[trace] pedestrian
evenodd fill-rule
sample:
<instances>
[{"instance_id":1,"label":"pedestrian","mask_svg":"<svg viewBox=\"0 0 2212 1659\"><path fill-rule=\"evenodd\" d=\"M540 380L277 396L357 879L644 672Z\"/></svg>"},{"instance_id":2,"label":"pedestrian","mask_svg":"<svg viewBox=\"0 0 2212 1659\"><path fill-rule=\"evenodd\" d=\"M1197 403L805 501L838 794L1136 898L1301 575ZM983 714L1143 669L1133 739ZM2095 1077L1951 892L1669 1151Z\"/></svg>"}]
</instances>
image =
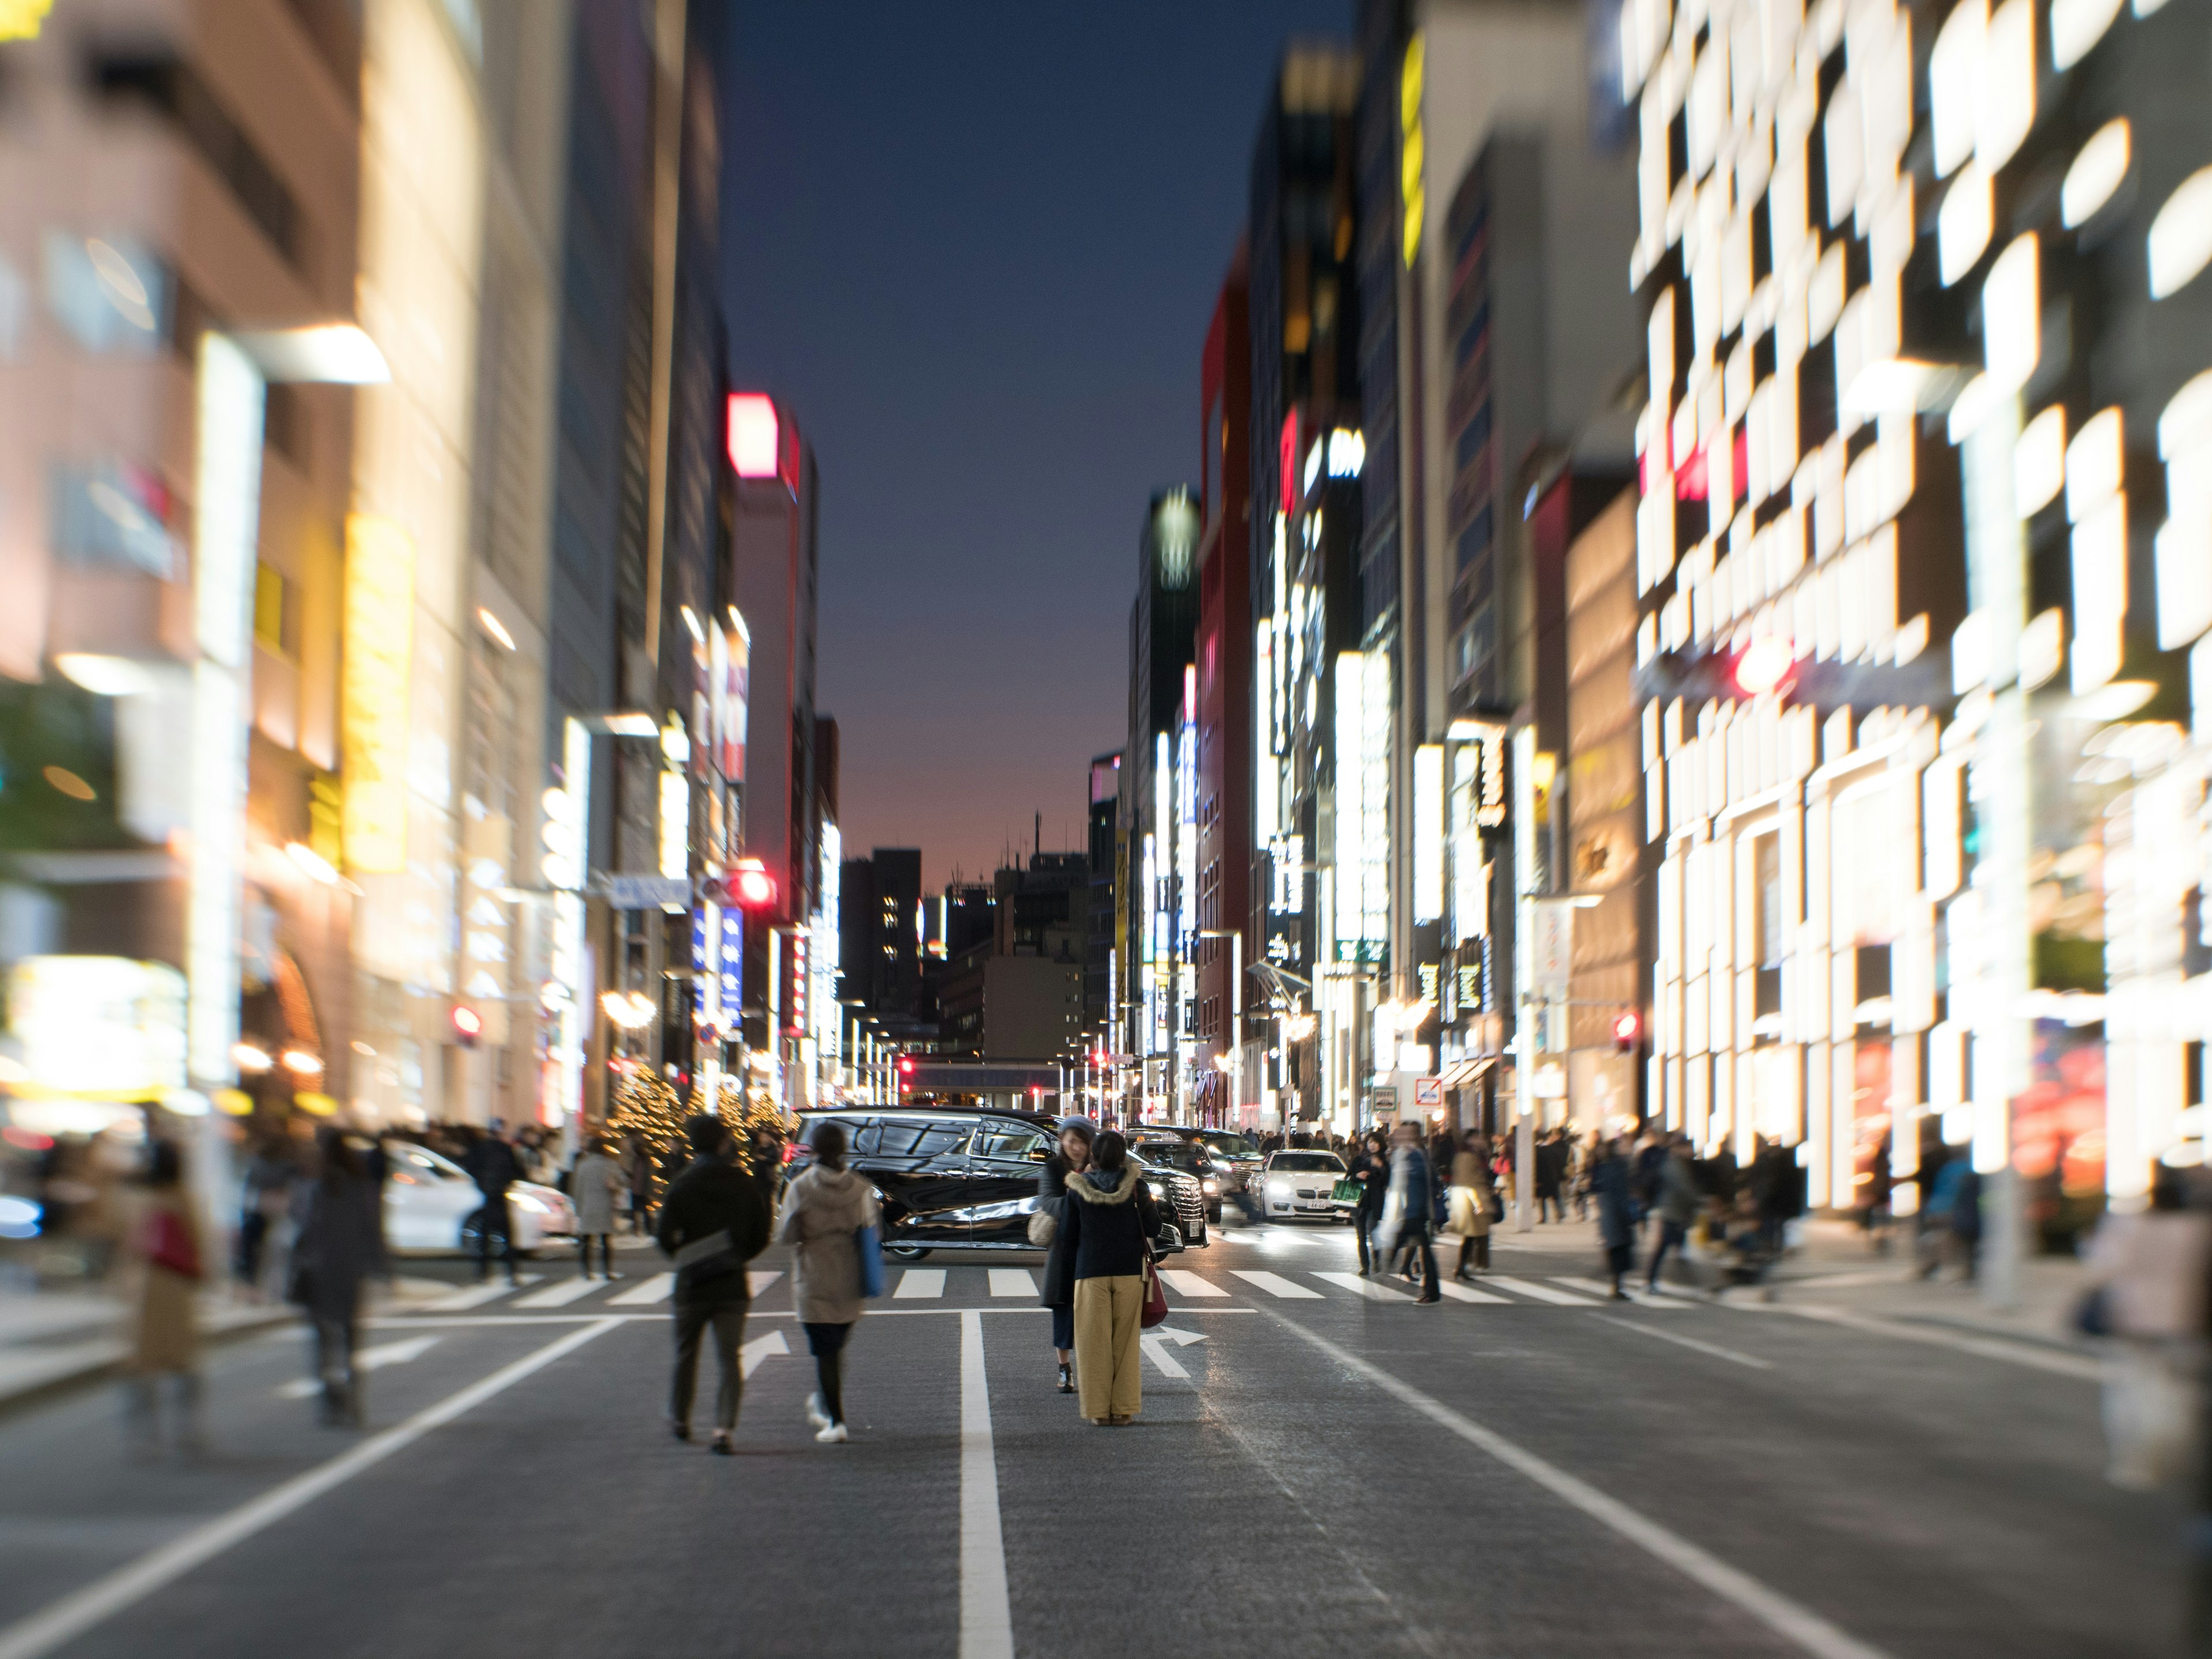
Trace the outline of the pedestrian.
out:
<instances>
[{"instance_id":1,"label":"pedestrian","mask_svg":"<svg viewBox=\"0 0 2212 1659\"><path fill-rule=\"evenodd\" d=\"M1047 1253L1041 1301L1052 1313L1051 1342L1058 1360L1057 1389L1063 1395L1074 1392L1072 1368L1074 1346L1074 1311L1075 1292L1073 1258L1066 1247L1065 1226L1067 1182L1088 1169L1098 1131L1088 1117L1073 1115L1062 1120L1057 1149L1045 1162L1038 1179L1037 1211L1052 1217L1054 1233Z\"/></svg>"},{"instance_id":2,"label":"pedestrian","mask_svg":"<svg viewBox=\"0 0 2212 1659\"><path fill-rule=\"evenodd\" d=\"M747 1140L749 1170L761 1193L765 1206L772 1215L776 1211L783 1168L783 1140L774 1127L765 1122L757 1122L749 1130Z\"/></svg>"},{"instance_id":3,"label":"pedestrian","mask_svg":"<svg viewBox=\"0 0 2212 1659\"><path fill-rule=\"evenodd\" d=\"M848 1140L843 1127L834 1121L819 1124L811 1137L810 1166L792 1181L775 1235L780 1242L794 1246L794 1295L799 1316L817 1365L817 1388L806 1411L820 1443L844 1443L848 1438L842 1390L842 1356L852 1329L863 1311L862 1273L858 1232L878 1223L878 1210L868 1180L844 1167Z\"/></svg>"},{"instance_id":4,"label":"pedestrian","mask_svg":"<svg viewBox=\"0 0 2212 1659\"><path fill-rule=\"evenodd\" d=\"M259 1300L268 1237L285 1216L296 1167L283 1140L272 1135L257 1136L242 1174L239 1226L235 1246L234 1277L250 1297Z\"/></svg>"},{"instance_id":5,"label":"pedestrian","mask_svg":"<svg viewBox=\"0 0 2212 1659\"><path fill-rule=\"evenodd\" d=\"M2109 1449L2108 1480L2119 1486L2146 1491L2180 1479L2193 1464L2200 1431L2198 1401L2205 1368L2206 1287L2212 1264L2212 1217L2184 1208L2184 1190L2178 1172L2161 1164L2154 1168L2148 1211L2106 1213L2091 1240L2087 1257L2090 1293L2076 1322L2085 1334L2110 1340L2115 1351L2104 1380L2104 1416Z\"/></svg>"},{"instance_id":6,"label":"pedestrian","mask_svg":"<svg viewBox=\"0 0 2212 1659\"><path fill-rule=\"evenodd\" d=\"M1348 1178L1359 1184L1360 1196L1353 1214L1360 1275L1379 1272L1383 1265L1375 1251L1374 1237L1381 1218L1389 1182L1389 1165L1386 1144L1380 1132L1370 1131L1348 1169Z\"/></svg>"},{"instance_id":7,"label":"pedestrian","mask_svg":"<svg viewBox=\"0 0 2212 1659\"><path fill-rule=\"evenodd\" d=\"M629 1231L635 1236L646 1232L653 1188L653 1159L641 1136L634 1130L626 1138L620 1154L629 1194Z\"/></svg>"},{"instance_id":8,"label":"pedestrian","mask_svg":"<svg viewBox=\"0 0 2212 1659\"><path fill-rule=\"evenodd\" d=\"M1681 1251L1702 1199L1686 1136L1674 1134L1660 1169L1654 1208L1661 1230L1648 1266L1646 1290L1656 1293L1664 1258L1669 1250Z\"/></svg>"},{"instance_id":9,"label":"pedestrian","mask_svg":"<svg viewBox=\"0 0 2212 1659\"><path fill-rule=\"evenodd\" d=\"M490 1278L492 1241L497 1236L511 1285L520 1285L520 1258L514 1246L509 1189L522 1176L521 1164L514 1148L504 1139L496 1119L470 1146L460 1164L476 1184L483 1201L477 1218L477 1283L483 1283Z\"/></svg>"},{"instance_id":10,"label":"pedestrian","mask_svg":"<svg viewBox=\"0 0 2212 1659\"><path fill-rule=\"evenodd\" d=\"M1858 1223L1875 1255L1887 1255L1891 1244L1888 1231L1893 1182L1891 1138L1885 1133L1875 1149L1869 1169L1856 1176L1861 1193L1856 1207Z\"/></svg>"},{"instance_id":11,"label":"pedestrian","mask_svg":"<svg viewBox=\"0 0 2212 1659\"><path fill-rule=\"evenodd\" d=\"M1490 1245L1492 1190L1487 1145L1480 1133L1471 1132L1454 1156L1450 1165L1449 1231L1461 1237L1460 1252L1454 1276L1458 1281L1470 1279L1470 1256L1475 1271L1486 1271L1490 1266Z\"/></svg>"},{"instance_id":12,"label":"pedestrian","mask_svg":"<svg viewBox=\"0 0 2212 1659\"><path fill-rule=\"evenodd\" d=\"M599 1242L603 1279L610 1282L619 1277L611 1266L611 1244L617 1201L626 1185L620 1165L604 1136L592 1136L569 1172L568 1192L574 1212L581 1279L590 1279L592 1243Z\"/></svg>"},{"instance_id":13,"label":"pedestrian","mask_svg":"<svg viewBox=\"0 0 2212 1659\"><path fill-rule=\"evenodd\" d=\"M1423 1287L1415 1302L1425 1304L1441 1302L1433 1243L1435 1182L1417 1127L1409 1121L1401 1121L1394 1131L1390 1176L1381 1231L1387 1249L1418 1257L1421 1271L1418 1282ZM1406 1277L1413 1279L1409 1262Z\"/></svg>"},{"instance_id":14,"label":"pedestrian","mask_svg":"<svg viewBox=\"0 0 2212 1659\"><path fill-rule=\"evenodd\" d=\"M1124 1426L1141 1412L1140 1321L1147 1271L1160 1224L1156 1204L1128 1159L1125 1138L1110 1130L1095 1138L1090 1167L1068 1180L1061 1231L1074 1285L1073 1330L1080 1413L1086 1421L1103 1426Z\"/></svg>"},{"instance_id":15,"label":"pedestrian","mask_svg":"<svg viewBox=\"0 0 2212 1659\"><path fill-rule=\"evenodd\" d=\"M1534 1193L1539 1225L1547 1219L1547 1206L1551 1218L1563 1224L1565 1218L1561 1200L1561 1190L1566 1161L1566 1151L1561 1130L1555 1128L1546 1134L1534 1148Z\"/></svg>"},{"instance_id":16,"label":"pedestrian","mask_svg":"<svg viewBox=\"0 0 2212 1659\"><path fill-rule=\"evenodd\" d=\"M366 1278L389 1276L379 1185L361 1144L334 1127L326 1127L319 1136L317 1170L298 1183L292 1206L297 1219L289 1278L289 1297L302 1311L312 1329L322 1420L326 1425L360 1427L363 1407L356 1353L362 1289Z\"/></svg>"},{"instance_id":17,"label":"pedestrian","mask_svg":"<svg viewBox=\"0 0 2212 1659\"><path fill-rule=\"evenodd\" d=\"M162 1443L157 1382L166 1376L171 1382L179 1450L193 1456L204 1450L198 1356L197 1297L203 1274L201 1231L182 1178L182 1158L174 1143L159 1139L152 1144L122 1253L131 1316L131 1342L126 1360L129 1385L128 1425L133 1454L144 1458L158 1455Z\"/></svg>"},{"instance_id":18,"label":"pedestrian","mask_svg":"<svg viewBox=\"0 0 2212 1659\"><path fill-rule=\"evenodd\" d=\"M1764 1256L1771 1260L1782 1255L1787 1222L1796 1214L1797 1165L1777 1138L1759 1136L1747 1182L1755 1214L1759 1245Z\"/></svg>"},{"instance_id":19,"label":"pedestrian","mask_svg":"<svg viewBox=\"0 0 2212 1659\"><path fill-rule=\"evenodd\" d=\"M1632 1171L1624 1139L1607 1143L1592 1174L1592 1193L1596 1204L1601 1244L1605 1252L1613 1300L1628 1300L1621 1282L1632 1265L1635 1200L1632 1192Z\"/></svg>"},{"instance_id":20,"label":"pedestrian","mask_svg":"<svg viewBox=\"0 0 2212 1659\"><path fill-rule=\"evenodd\" d=\"M688 1441L702 1340L711 1329L720 1377L712 1452L730 1455L742 1389L739 1352L750 1297L746 1265L768 1243L771 1218L751 1178L734 1164L732 1137L718 1117L703 1112L688 1121L684 1133L694 1158L665 1192L659 1212L656 1241L675 1263L675 1358L670 1421L675 1438Z\"/></svg>"}]
</instances>

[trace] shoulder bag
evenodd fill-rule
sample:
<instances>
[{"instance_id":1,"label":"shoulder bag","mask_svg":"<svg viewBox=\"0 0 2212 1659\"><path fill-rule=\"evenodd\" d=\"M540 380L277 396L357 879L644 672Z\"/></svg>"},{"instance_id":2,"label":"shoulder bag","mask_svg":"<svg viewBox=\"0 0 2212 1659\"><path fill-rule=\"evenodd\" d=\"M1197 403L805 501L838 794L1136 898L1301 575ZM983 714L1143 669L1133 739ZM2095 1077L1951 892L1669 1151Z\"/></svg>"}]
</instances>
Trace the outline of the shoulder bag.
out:
<instances>
[{"instance_id":1,"label":"shoulder bag","mask_svg":"<svg viewBox=\"0 0 2212 1659\"><path fill-rule=\"evenodd\" d=\"M871 1224L855 1230L854 1238L859 1265L860 1292L862 1297L870 1299L880 1297L884 1291L884 1275L879 1226Z\"/></svg>"},{"instance_id":2,"label":"shoulder bag","mask_svg":"<svg viewBox=\"0 0 2212 1659\"><path fill-rule=\"evenodd\" d=\"M149 1264L196 1282L203 1276L199 1254L191 1234L179 1217L167 1209L155 1209L147 1218L144 1249Z\"/></svg>"},{"instance_id":3,"label":"shoulder bag","mask_svg":"<svg viewBox=\"0 0 2212 1659\"><path fill-rule=\"evenodd\" d=\"M1147 1258L1143 1271L1145 1294L1140 1316L1140 1328L1150 1329L1165 1322L1169 1310L1164 1288L1153 1263Z\"/></svg>"},{"instance_id":4,"label":"shoulder bag","mask_svg":"<svg viewBox=\"0 0 2212 1659\"><path fill-rule=\"evenodd\" d=\"M1059 1227L1061 1208L1067 1200L1064 1198L1039 1200L1027 1223L1027 1238L1031 1246L1041 1249L1049 1249L1055 1241Z\"/></svg>"},{"instance_id":5,"label":"shoulder bag","mask_svg":"<svg viewBox=\"0 0 2212 1659\"><path fill-rule=\"evenodd\" d=\"M723 1229L683 1245L673 1255L678 1291L689 1293L738 1271L743 1267L727 1229Z\"/></svg>"}]
</instances>

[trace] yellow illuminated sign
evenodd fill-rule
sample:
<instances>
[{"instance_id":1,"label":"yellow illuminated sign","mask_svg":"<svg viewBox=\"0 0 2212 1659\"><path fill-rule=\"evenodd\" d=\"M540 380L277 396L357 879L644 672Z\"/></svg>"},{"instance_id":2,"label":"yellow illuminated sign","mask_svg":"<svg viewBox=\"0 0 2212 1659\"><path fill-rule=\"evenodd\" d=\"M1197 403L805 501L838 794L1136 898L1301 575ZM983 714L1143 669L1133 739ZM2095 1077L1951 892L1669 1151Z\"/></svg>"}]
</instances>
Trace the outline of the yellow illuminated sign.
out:
<instances>
[{"instance_id":1,"label":"yellow illuminated sign","mask_svg":"<svg viewBox=\"0 0 2212 1659\"><path fill-rule=\"evenodd\" d=\"M342 737L343 765L343 842L347 865L357 872L391 872L404 867L406 842L405 783L415 549L405 530L388 519L356 513L348 518L342 688Z\"/></svg>"},{"instance_id":2,"label":"yellow illuminated sign","mask_svg":"<svg viewBox=\"0 0 2212 1659\"><path fill-rule=\"evenodd\" d=\"M23 40L38 38L55 0L0 0L0 41Z\"/></svg>"},{"instance_id":3,"label":"yellow illuminated sign","mask_svg":"<svg viewBox=\"0 0 2212 1659\"><path fill-rule=\"evenodd\" d=\"M1406 265L1413 266L1419 252L1425 217L1425 139L1422 118L1425 51L1425 35L1416 32L1407 44L1401 72L1401 178L1403 208L1403 251Z\"/></svg>"}]
</instances>

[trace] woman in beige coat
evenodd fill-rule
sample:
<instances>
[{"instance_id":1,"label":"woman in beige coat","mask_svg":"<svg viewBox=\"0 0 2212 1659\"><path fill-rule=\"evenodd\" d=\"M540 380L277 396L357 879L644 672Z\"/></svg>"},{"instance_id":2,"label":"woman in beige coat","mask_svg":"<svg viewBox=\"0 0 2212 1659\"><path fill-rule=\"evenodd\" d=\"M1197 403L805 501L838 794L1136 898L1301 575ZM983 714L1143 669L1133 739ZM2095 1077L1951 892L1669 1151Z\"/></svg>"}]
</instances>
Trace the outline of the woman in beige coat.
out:
<instances>
[{"instance_id":1,"label":"woman in beige coat","mask_svg":"<svg viewBox=\"0 0 2212 1659\"><path fill-rule=\"evenodd\" d=\"M1488 1144L1480 1133L1469 1133L1451 1162L1447 1231L1460 1235L1461 1247L1454 1278L1463 1280L1470 1277L1469 1261L1472 1255L1476 1271L1489 1269L1493 1184L1491 1177Z\"/></svg>"},{"instance_id":2,"label":"woman in beige coat","mask_svg":"<svg viewBox=\"0 0 2212 1659\"><path fill-rule=\"evenodd\" d=\"M196 1299L202 1273L202 1239L192 1202L182 1182L181 1158L174 1144L156 1140L150 1149L142 1202L135 1208L126 1237L122 1263L131 1312L131 1348L126 1362L130 1389L129 1424L134 1452L150 1457L161 1449L161 1425L156 1395L157 1379L166 1374L173 1382L179 1448L191 1455L202 1450Z\"/></svg>"},{"instance_id":3,"label":"woman in beige coat","mask_svg":"<svg viewBox=\"0 0 2212 1659\"><path fill-rule=\"evenodd\" d=\"M789 1184L776 1233L777 1241L794 1246L794 1288L798 1313L817 1364L818 1389L808 1401L807 1413L822 1443L844 1443L848 1437L842 1405L842 1356L852 1328L864 1310L857 1232L878 1223L878 1208L868 1181L843 1167L847 1145L844 1129L833 1121L817 1127L811 1142L812 1164Z\"/></svg>"}]
</instances>

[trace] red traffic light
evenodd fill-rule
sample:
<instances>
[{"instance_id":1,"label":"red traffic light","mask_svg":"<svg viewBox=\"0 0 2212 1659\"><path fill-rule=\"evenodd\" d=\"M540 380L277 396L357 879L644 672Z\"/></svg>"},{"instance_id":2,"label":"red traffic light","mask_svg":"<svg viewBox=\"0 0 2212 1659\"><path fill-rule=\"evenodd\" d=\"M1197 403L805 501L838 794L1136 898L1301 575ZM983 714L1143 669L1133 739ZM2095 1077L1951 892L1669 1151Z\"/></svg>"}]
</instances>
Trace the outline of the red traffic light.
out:
<instances>
[{"instance_id":1,"label":"red traffic light","mask_svg":"<svg viewBox=\"0 0 2212 1659\"><path fill-rule=\"evenodd\" d=\"M484 1028L482 1016L474 1009L465 1004L456 1004L451 1011L450 1021L457 1037L462 1046L472 1048Z\"/></svg>"},{"instance_id":2,"label":"red traffic light","mask_svg":"<svg viewBox=\"0 0 2212 1659\"><path fill-rule=\"evenodd\" d=\"M727 884L732 900L739 908L750 911L767 908L775 906L777 895L775 881L759 860L745 860L739 862L732 871Z\"/></svg>"},{"instance_id":3,"label":"red traffic light","mask_svg":"<svg viewBox=\"0 0 2212 1659\"><path fill-rule=\"evenodd\" d=\"M1640 1033L1640 1016L1634 1011L1622 1011L1613 1021L1613 1032L1617 1052L1632 1053L1637 1048Z\"/></svg>"},{"instance_id":4,"label":"red traffic light","mask_svg":"<svg viewBox=\"0 0 2212 1659\"><path fill-rule=\"evenodd\" d=\"M903 1076L911 1076L915 1068L914 1060L910 1058L902 1057L896 1061L898 1073Z\"/></svg>"},{"instance_id":5,"label":"red traffic light","mask_svg":"<svg viewBox=\"0 0 2212 1659\"><path fill-rule=\"evenodd\" d=\"M1729 671L1735 689L1744 696L1755 697L1772 692L1786 693L1794 674L1796 655L1793 641L1786 636L1763 635L1753 639L1737 655Z\"/></svg>"}]
</instances>

